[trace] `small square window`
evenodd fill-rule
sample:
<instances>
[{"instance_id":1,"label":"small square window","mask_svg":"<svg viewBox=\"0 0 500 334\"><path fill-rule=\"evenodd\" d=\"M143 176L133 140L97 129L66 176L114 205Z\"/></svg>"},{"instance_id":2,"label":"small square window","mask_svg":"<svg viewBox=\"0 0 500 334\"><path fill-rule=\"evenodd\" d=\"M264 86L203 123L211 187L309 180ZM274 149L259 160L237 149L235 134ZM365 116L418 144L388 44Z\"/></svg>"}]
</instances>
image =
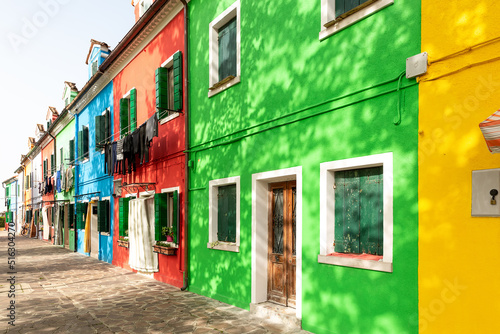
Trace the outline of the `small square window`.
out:
<instances>
[{"instance_id":1,"label":"small square window","mask_svg":"<svg viewBox=\"0 0 500 334\"><path fill-rule=\"evenodd\" d=\"M321 163L320 198L321 202L320 223L321 246L318 262L328 264L360 268L381 271L392 272L393 208L392 153L386 153L371 156Z\"/></svg>"},{"instance_id":2,"label":"small square window","mask_svg":"<svg viewBox=\"0 0 500 334\"><path fill-rule=\"evenodd\" d=\"M209 239L208 248L230 251L239 252L240 232L240 177L232 177L230 178L215 180L209 182Z\"/></svg>"},{"instance_id":3,"label":"small square window","mask_svg":"<svg viewBox=\"0 0 500 334\"><path fill-rule=\"evenodd\" d=\"M394 0L321 0L321 30L319 34L319 39L321 40L345 28L394 3Z\"/></svg>"},{"instance_id":4,"label":"small square window","mask_svg":"<svg viewBox=\"0 0 500 334\"><path fill-rule=\"evenodd\" d=\"M209 69L210 73L209 91L208 96L210 97L240 82L240 2L238 0L210 23L209 32Z\"/></svg>"}]
</instances>

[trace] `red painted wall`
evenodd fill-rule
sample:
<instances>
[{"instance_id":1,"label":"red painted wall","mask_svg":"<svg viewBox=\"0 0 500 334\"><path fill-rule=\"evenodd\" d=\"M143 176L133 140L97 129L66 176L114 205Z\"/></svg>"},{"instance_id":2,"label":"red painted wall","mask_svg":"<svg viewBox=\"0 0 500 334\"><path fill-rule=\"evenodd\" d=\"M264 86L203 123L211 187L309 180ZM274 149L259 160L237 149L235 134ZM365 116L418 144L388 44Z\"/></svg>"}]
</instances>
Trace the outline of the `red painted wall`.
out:
<instances>
[{"instance_id":1,"label":"red painted wall","mask_svg":"<svg viewBox=\"0 0 500 334\"><path fill-rule=\"evenodd\" d=\"M50 173L51 167L52 169L51 162L51 155L54 154L54 142L52 139L41 151L42 160L41 173L40 173L43 179L43 162L46 158L48 162L48 171L47 175L49 176L53 175ZM54 201L55 184L53 184L53 190L51 193L42 196L43 201ZM39 184L35 184L36 187ZM55 171L54 174L56 173Z\"/></svg>"},{"instance_id":2,"label":"red painted wall","mask_svg":"<svg viewBox=\"0 0 500 334\"><path fill-rule=\"evenodd\" d=\"M179 287L183 286L183 250L185 245L183 228L184 224L185 174L185 160L183 151L185 147L184 124L184 116L182 112L178 117L162 125L158 125L158 137L154 138L150 150L150 162L143 165L136 164L137 168L134 173L123 175L115 175L115 179L122 179L122 183L156 183L155 190L159 194L163 188L179 187L180 227L180 237L179 248L175 256L158 255L159 263L159 272L154 274L155 279ZM137 123L138 127L146 121L156 112L155 77L155 70L177 51L181 51L184 59L184 19L182 10L113 80L114 110L114 134L119 133L119 100L134 87L137 91ZM121 267L131 269L128 265L128 249L118 246L116 242L119 236L119 202L117 198L114 209L114 221L113 264ZM122 191L123 198L128 192ZM185 62L183 58L183 66Z\"/></svg>"}]
</instances>

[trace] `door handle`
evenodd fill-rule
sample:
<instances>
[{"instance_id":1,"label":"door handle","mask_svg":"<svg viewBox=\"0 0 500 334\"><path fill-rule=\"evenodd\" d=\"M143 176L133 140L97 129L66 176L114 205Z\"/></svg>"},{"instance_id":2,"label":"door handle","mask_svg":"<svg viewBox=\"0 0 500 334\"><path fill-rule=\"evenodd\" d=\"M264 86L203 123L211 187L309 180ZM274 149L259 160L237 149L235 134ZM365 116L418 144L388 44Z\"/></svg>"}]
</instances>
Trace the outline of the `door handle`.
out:
<instances>
[{"instance_id":1,"label":"door handle","mask_svg":"<svg viewBox=\"0 0 500 334\"><path fill-rule=\"evenodd\" d=\"M277 255L275 255L275 261L278 262L279 260L279 256Z\"/></svg>"}]
</instances>

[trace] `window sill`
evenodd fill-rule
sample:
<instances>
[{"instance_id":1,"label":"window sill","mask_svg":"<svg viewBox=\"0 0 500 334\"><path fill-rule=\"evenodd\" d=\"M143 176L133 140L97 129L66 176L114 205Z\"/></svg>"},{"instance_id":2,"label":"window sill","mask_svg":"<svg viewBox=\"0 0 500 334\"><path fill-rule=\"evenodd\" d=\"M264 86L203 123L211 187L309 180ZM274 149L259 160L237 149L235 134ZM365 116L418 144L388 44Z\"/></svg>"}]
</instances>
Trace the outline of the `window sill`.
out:
<instances>
[{"instance_id":1,"label":"window sill","mask_svg":"<svg viewBox=\"0 0 500 334\"><path fill-rule=\"evenodd\" d=\"M233 86L239 83L240 83L240 76L235 76L237 77L229 77L215 84L209 89L208 96L209 98ZM229 79L226 81L224 80Z\"/></svg>"},{"instance_id":2,"label":"window sill","mask_svg":"<svg viewBox=\"0 0 500 334\"><path fill-rule=\"evenodd\" d=\"M176 113L171 115L170 115L160 120L160 125L162 125L166 123L171 120L175 119L175 118L179 117L180 113Z\"/></svg>"},{"instance_id":3,"label":"window sill","mask_svg":"<svg viewBox=\"0 0 500 334\"><path fill-rule=\"evenodd\" d=\"M337 256L336 253L333 253L329 255L318 255L318 263L350 267L377 271L388 272L393 272L392 263L384 262L382 261L382 257L378 256L366 255L358 256L360 255L350 255L339 253Z\"/></svg>"},{"instance_id":4,"label":"window sill","mask_svg":"<svg viewBox=\"0 0 500 334\"><path fill-rule=\"evenodd\" d=\"M215 243L213 246L211 243L207 243L207 248L212 249L226 251L235 252L239 252L239 246L235 243L219 242L215 242Z\"/></svg>"},{"instance_id":5,"label":"window sill","mask_svg":"<svg viewBox=\"0 0 500 334\"><path fill-rule=\"evenodd\" d=\"M107 236L111 236L110 232L100 232L100 235Z\"/></svg>"},{"instance_id":6,"label":"window sill","mask_svg":"<svg viewBox=\"0 0 500 334\"><path fill-rule=\"evenodd\" d=\"M361 5L348 12L343 14L338 18L325 23L321 30L319 34L319 40L323 40L332 35L367 17L380 10L394 3L394 0L374 0Z\"/></svg>"}]
</instances>

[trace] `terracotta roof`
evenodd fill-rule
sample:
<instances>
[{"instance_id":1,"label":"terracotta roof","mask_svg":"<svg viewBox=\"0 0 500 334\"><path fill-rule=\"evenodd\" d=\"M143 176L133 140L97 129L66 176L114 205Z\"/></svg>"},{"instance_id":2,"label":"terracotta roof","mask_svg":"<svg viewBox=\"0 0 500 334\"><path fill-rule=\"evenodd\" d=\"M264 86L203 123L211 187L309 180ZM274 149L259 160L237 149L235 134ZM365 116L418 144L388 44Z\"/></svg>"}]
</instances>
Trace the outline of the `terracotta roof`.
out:
<instances>
[{"instance_id":1,"label":"terracotta roof","mask_svg":"<svg viewBox=\"0 0 500 334\"><path fill-rule=\"evenodd\" d=\"M54 121L59 115L56 108L54 107L49 106L48 109L47 115L46 116L46 120L50 120Z\"/></svg>"},{"instance_id":2,"label":"terracotta roof","mask_svg":"<svg viewBox=\"0 0 500 334\"><path fill-rule=\"evenodd\" d=\"M35 138L31 137L29 137L28 139L28 143L30 150L35 144Z\"/></svg>"},{"instance_id":3,"label":"terracotta roof","mask_svg":"<svg viewBox=\"0 0 500 334\"><path fill-rule=\"evenodd\" d=\"M64 83L72 90L70 91L74 91L78 92L78 90L75 83L70 82L66 81Z\"/></svg>"},{"instance_id":4,"label":"terracotta roof","mask_svg":"<svg viewBox=\"0 0 500 334\"><path fill-rule=\"evenodd\" d=\"M108 49L109 47L106 43L97 41L98 40L91 39L91 43L88 54L86 60L86 64L88 64L89 59L92 52L92 50L95 44L96 44L101 46L101 48Z\"/></svg>"},{"instance_id":5,"label":"terracotta roof","mask_svg":"<svg viewBox=\"0 0 500 334\"><path fill-rule=\"evenodd\" d=\"M41 124L37 124L37 128L40 132L44 132L45 130L44 131L44 126ZM29 139L33 139L34 142L34 138L29 137L31 138Z\"/></svg>"}]
</instances>

